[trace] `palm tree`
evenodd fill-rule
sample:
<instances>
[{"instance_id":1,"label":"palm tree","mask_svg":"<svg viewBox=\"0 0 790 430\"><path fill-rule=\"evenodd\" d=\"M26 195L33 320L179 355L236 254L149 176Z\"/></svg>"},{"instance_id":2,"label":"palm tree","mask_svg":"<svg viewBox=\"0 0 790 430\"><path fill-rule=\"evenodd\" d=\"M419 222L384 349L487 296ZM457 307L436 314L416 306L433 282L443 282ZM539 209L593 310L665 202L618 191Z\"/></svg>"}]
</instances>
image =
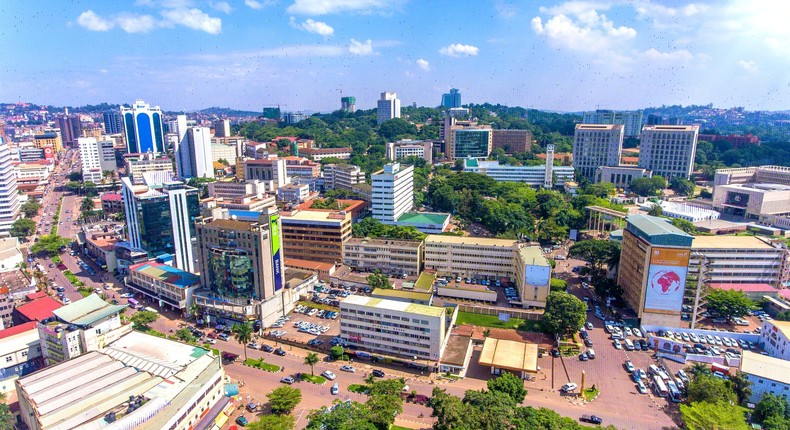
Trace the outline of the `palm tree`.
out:
<instances>
[{"instance_id":1,"label":"palm tree","mask_svg":"<svg viewBox=\"0 0 790 430\"><path fill-rule=\"evenodd\" d=\"M695 362L689 370L690 372L691 373L695 376L702 374L710 374L711 372L709 368L703 363L699 362Z\"/></svg>"},{"instance_id":2,"label":"palm tree","mask_svg":"<svg viewBox=\"0 0 790 430\"><path fill-rule=\"evenodd\" d=\"M729 383L731 387L736 394L738 398L738 402L742 403L746 401L750 398L752 394L751 383L746 377L744 373L740 371L736 371L735 375L730 376Z\"/></svg>"},{"instance_id":3,"label":"palm tree","mask_svg":"<svg viewBox=\"0 0 790 430\"><path fill-rule=\"evenodd\" d=\"M244 323L242 324L236 324L232 326L231 330L234 334L234 339L238 342L243 346L245 361L247 360L247 356L246 347L247 343L251 341L253 329L249 323Z\"/></svg>"},{"instance_id":4,"label":"palm tree","mask_svg":"<svg viewBox=\"0 0 790 430\"><path fill-rule=\"evenodd\" d=\"M305 358L304 363L311 366L311 375L315 376L314 375L314 366L318 361L319 363L319 356L315 353L308 353L308 354Z\"/></svg>"},{"instance_id":5,"label":"palm tree","mask_svg":"<svg viewBox=\"0 0 790 430\"><path fill-rule=\"evenodd\" d=\"M197 304L195 303L193 303L189 306L188 311L188 315L193 317L197 318L198 312L199 312L199 308Z\"/></svg>"}]
</instances>

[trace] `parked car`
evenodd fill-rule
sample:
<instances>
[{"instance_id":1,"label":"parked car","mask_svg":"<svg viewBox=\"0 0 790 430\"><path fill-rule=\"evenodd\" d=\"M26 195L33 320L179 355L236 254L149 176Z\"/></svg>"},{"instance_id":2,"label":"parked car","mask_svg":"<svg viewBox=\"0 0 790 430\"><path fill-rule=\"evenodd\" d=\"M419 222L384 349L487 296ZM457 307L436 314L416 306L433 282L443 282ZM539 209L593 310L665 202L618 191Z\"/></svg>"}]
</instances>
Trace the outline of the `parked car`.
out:
<instances>
[{"instance_id":1,"label":"parked car","mask_svg":"<svg viewBox=\"0 0 790 430\"><path fill-rule=\"evenodd\" d=\"M283 383L287 384L289 385L294 383L295 381L293 377L287 376L282 378L281 378L280 382Z\"/></svg>"},{"instance_id":2,"label":"parked car","mask_svg":"<svg viewBox=\"0 0 790 430\"><path fill-rule=\"evenodd\" d=\"M573 391L577 389L578 387L579 386L575 383L571 382L565 384L561 387L561 391L565 393L568 393Z\"/></svg>"},{"instance_id":3,"label":"parked car","mask_svg":"<svg viewBox=\"0 0 790 430\"><path fill-rule=\"evenodd\" d=\"M330 393L333 395L338 395L339 393L339 385L338 383L334 383L330 390Z\"/></svg>"},{"instance_id":4,"label":"parked car","mask_svg":"<svg viewBox=\"0 0 790 430\"><path fill-rule=\"evenodd\" d=\"M648 392L648 391L644 383L641 380L637 382L637 390L638 390L640 394L647 394Z\"/></svg>"},{"instance_id":5,"label":"parked car","mask_svg":"<svg viewBox=\"0 0 790 430\"><path fill-rule=\"evenodd\" d=\"M286 354L286 352L280 347L274 351L274 354L280 356L285 356Z\"/></svg>"},{"instance_id":6,"label":"parked car","mask_svg":"<svg viewBox=\"0 0 790 430\"><path fill-rule=\"evenodd\" d=\"M381 378L385 376L385 373L382 371L378 369L374 369L372 372L373 376Z\"/></svg>"},{"instance_id":7,"label":"parked car","mask_svg":"<svg viewBox=\"0 0 790 430\"><path fill-rule=\"evenodd\" d=\"M236 424L237 424L241 426L245 426L250 422L243 416L240 416L235 419Z\"/></svg>"},{"instance_id":8,"label":"parked car","mask_svg":"<svg viewBox=\"0 0 790 430\"><path fill-rule=\"evenodd\" d=\"M624 363L624 365L625 367L628 372L633 372L635 371L635 367L630 360L629 360Z\"/></svg>"},{"instance_id":9,"label":"parked car","mask_svg":"<svg viewBox=\"0 0 790 430\"><path fill-rule=\"evenodd\" d=\"M588 415L584 414L580 419L580 421L587 422L594 424L600 424L604 421L601 418L595 415Z\"/></svg>"},{"instance_id":10,"label":"parked car","mask_svg":"<svg viewBox=\"0 0 790 430\"><path fill-rule=\"evenodd\" d=\"M336 375L332 372L328 370L325 370L321 375L327 379L329 380L333 380L336 379Z\"/></svg>"},{"instance_id":11,"label":"parked car","mask_svg":"<svg viewBox=\"0 0 790 430\"><path fill-rule=\"evenodd\" d=\"M357 370L353 367L349 365L345 365L340 367L340 370L343 371L353 373L357 372L355 371Z\"/></svg>"}]
</instances>

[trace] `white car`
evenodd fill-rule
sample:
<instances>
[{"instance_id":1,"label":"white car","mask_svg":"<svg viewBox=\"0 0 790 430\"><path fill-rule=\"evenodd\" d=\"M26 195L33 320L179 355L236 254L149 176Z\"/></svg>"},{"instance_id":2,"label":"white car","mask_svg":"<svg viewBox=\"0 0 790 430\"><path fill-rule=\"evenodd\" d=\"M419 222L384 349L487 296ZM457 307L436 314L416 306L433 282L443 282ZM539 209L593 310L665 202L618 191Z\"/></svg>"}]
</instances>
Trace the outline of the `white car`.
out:
<instances>
[{"instance_id":1,"label":"white car","mask_svg":"<svg viewBox=\"0 0 790 430\"><path fill-rule=\"evenodd\" d=\"M641 331L637 328L633 328L632 331L634 336L638 337L642 337L642 335Z\"/></svg>"},{"instance_id":2,"label":"white car","mask_svg":"<svg viewBox=\"0 0 790 430\"><path fill-rule=\"evenodd\" d=\"M334 380L336 379L336 375L332 372L328 370L326 371L324 371L321 375L327 379L330 380Z\"/></svg>"},{"instance_id":3,"label":"white car","mask_svg":"<svg viewBox=\"0 0 790 430\"><path fill-rule=\"evenodd\" d=\"M619 350L622 349L622 346L619 340L615 339L613 342L615 348Z\"/></svg>"},{"instance_id":4,"label":"white car","mask_svg":"<svg viewBox=\"0 0 790 430\"><path fill-rule=\"evenodd\" d=\"M625 326L624 331L625 336L631 336L633 334L631 328Z\"/></svg>"},{"instance_id":5,"label":"white car","mask_svg":"<svg viewBox=\"0 0 790 430\"><path fill-rule=\"evenodd\" d=\"M689 336L692 342L696 343L700 343L700 338L694 333L690 333Z\"/></svg>"},{"instance_id":6,"label":"white car","mask_svg":"<svg viewBox=\"0 0 790 430\"><path fill-rule=\"evenodd\" d=\"M635 368L631 361L629 360L625 362L625 366L626 370L630 373L634 372Z\"/></svg>"},{"instance_id":7,"label":"white car","mask_svg":"<svg viewBox=\"0 0 790 430\"><path fill-rule=\"evenodd\" d=\"M565 384L561 387L561 391L566 393L571 392L578 388L578 384L571 382Z\"/></svg>"},{"instance_id":8,"label":"white car","mask_svg":"<svg viewBox=\"0 0 790 430\"><path fill-rule=\"evenodd\" d=\"M682 337L683 341L689 342L690 340L690 338L688 334L684 332L681 333L681 339Z\"/></svg>"},{"instance_id":9,"label":"white car","mask_svg":"<svg viewBox=\"0 0 790 430\"><path fill-rule=\"evenodd\" d=\"M340 369L342 371L350 372L351 373L355 373L356 371L357 370L353 367L348 365L343 365L345 366L341 366Z\"/></svg>"}]
</instances>

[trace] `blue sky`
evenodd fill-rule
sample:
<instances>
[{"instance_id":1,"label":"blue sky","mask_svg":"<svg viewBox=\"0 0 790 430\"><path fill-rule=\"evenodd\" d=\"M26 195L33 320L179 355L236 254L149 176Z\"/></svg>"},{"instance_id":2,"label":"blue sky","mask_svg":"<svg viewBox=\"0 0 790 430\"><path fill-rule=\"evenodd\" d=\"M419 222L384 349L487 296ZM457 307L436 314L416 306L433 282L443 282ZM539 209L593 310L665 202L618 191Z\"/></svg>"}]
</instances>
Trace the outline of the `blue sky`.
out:
<instances>
[{"instance_id":1,"label":"blue sky","mask_svg":"<svg viewBox=\"0 0 790 430\"><path fill-rule=\"evenodd\" d=\"M168 110L188 110L219 106L260 111L264 105L281 105L284 110L337 110L341 94L355 96L359 108L372 108L381 91L396 91L403 104L435 106L450 87L460 88L464 103L488 102L564 111L604 108L626 109L665 104L707 104L776 110L790 108L790 3L785 0L654 1L589 1L421 0L100 0L62 1L29 0L0 2L0 102L25 101L57 105L133 102L137 97Z\"/></svg>"}]
</instances>

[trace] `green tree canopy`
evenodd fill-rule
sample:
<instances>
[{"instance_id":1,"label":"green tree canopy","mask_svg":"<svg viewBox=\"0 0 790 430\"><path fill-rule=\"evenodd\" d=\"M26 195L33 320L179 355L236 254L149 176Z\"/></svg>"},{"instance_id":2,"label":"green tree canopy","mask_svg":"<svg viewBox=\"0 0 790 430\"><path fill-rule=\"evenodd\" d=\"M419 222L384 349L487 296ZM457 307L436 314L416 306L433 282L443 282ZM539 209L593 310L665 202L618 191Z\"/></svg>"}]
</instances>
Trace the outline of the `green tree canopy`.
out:
<instances>
[{"instance_id":1,"label":"green tree canopy","mask_svg":"<svg viewBox=\"0 0 790 430\"><path fill-rule=\"evenodd\" d=\"M91 211L92 211L94 207L93 201L90 197L85 197L81 202L80 207L80 211L84 212Z\"/></svg>"},{"instance_id":2,"label":"green tree canopy","mask_svg":"<svg viewBox=\"0 0 790 430\"><path fill-rule=\"evenodd\" d=\"M678 194L684 196L693 196L695 189L695 185L692 181L679 177L674 177L670 183L670 188Z\"/></svg>"},{"instance_id":3,"label":"green tree canopy","mask_svg":"<svg viewBox=\"0 0 790 430\"><path fill-rule=\"evenodd\" d=\"M36 228L36 223L32 219L26 218L20 218L13 222L10 229L9 234L14 237L22 238L26 238L30 236L35 232Z\"/></svg>"},{"instance_id":4,"label":"green tree canopy","mask_svg":"<svg viewBox=\"0 0 790 430\"><path fill-rule=\"evenodd\" d=\"M73 181L77 182L83 180L83 176L81 172L75 171L69 173L68 177L69 181Z\"/></svg>"},{"instance_id":5,"label":"green tree canopy","mask_svg":"<svg viewBox=\"0 0 790 430\"><path fill-rule=\"evenodd\" d=\"M551 291L555 291L566 292L567 290L567 281L560 279L555 278L551 278L550 285L550 289Z\"/></svg>"},{"instance_id":6,"label":"green tree canopy","mask_svg":"<svg viewBox=\"0 0 790 430\"><path fill-rule=\"evenodd\" d=\"M148 326L154 322L159 318L159 314L155 312L151 311L138 311L131 316L130 320L134 323L136 327L141 328L148 328Z\"/></svg>"},{"instance_id":7,"label":"green tree canopy","mask_svg":"<svg viewBox=\"0 0 790 430\"><path fill-rule=\"evenodd\" d=\"M717 402L693 402L688 405L680 405L680 409L681 415L686 426L690 430L745 430L748 428L742 411L723 401Z\"/></svg>"},{"instance_id":8,"label":"green tree canopy","mask_svg":"<svg viewBox=\"0 0 790 430\"><path fill-rule=\"evenodd\" d=\"M424 240L427 235L421 232L414 227L410 226L392 226L384 224L372 217L367 217L352 226L353 237L360 237L379 238L398 239Z\"/></svg>"},{"instance_id":9,"label":"green tree canopy","mask_svg":"<svg viewBox=\"0 0 790 430\"><path fill-rule=\"evenodd\" d=\"M35 198L31 198L22 204L20 208L27 218L32 218L37 215L39 211L42 207L41 203Z\"/></svg>"},{"instance_id":10,"label":"green tree canopy","mask_svg":"<svg viewBox=\"0 0 790 430\"><path fill-rule=\"evenodd\" d=\"M649 197L658 195L660 191L665 189L667 184L665 179L660 176L654 176L650 178L638 178L633 180L630 186L631 191L641 196Z\"/></svg>"},{"instance_id":11,"label":"green tree canopy","mask_svg":"<svg viewBox=\"0 0 790 430\"><path fill-rule=\"evenodd\" d=\"M730 404L737 404L737 395L724 380L715 377L707 374L695 374L687 388L689 402L724 402Z\"/></svg>"},{"instance_id":12,"label":"green tree canopy","mask_svg":"<svg viewBox=\"0 0 790 430\"><path fill-rule=\"evenodd\" d=\"M564 335L572 333L579 330L584 324L586 320L586 304L571 294L563 292L550 292L548 296L546 306L543 317L542 324L545 331L554 335Z\"/></svg>"},{"instance_id":13,"label":"green tree canopy","mask_svg":"<svg viewBox=\"0 0 790 430\"><path fill-rule=\"evenodd\" d=\"M738 290L731 290L709 289L705 299L707 310L712 313L724 317L742 317L755 307L754 302L746 296L745 292Z\"/></svg>"},{"instance_id":14,"label":"green tree canopy","mask_svg":"<svg viewBox=\"0 0 790 430\"><path fill-rule=\"evenodd\" d=\"M571 246L569 250L569 255L589 262L594 271L602 270L604 264L611 265L615 260L619 260L620 250L620 244L616 242L605 240L591 239L578 242Z\"/></svg>"},{"instance_id":15,"label":"green tree canopy","mask_svg":"<svg viewBox=\"0 0 790 430\"><path fill-rule=\"evenodd\" d=\"M371 420L371 414L369 406L354 402L341 403L337 400L333 409L325 407L317 411L313 411L310 417L310 420L306 428L309 430L378 430Z\"/></svg>"},{"instance_id":16,"label":"green tree canopy","mask_svg":"<svg viewBox=\"0 0 790 430\"><path fill-rule=\"evenodd\" d=\"M319 356L315 353L311 352L306 355L306 356L303 362L311 367L311 374L314 375L314 365L320 361Z\"/></svg>"},{"instance_id":17,"label":"green tree canopy","mask_svg":"<svg viewBox=\"0 0 790 430\"><path fill-rule=\"evenodd\" d=\"M231 330L236 341L243 346L244 355L246 361L247 357L247 343L251 341L253 333L253 329L250 323L243 323L241 324L236 324L231 327Z\"/></svg>"},{"instance_id":18,"label":"green tree canopy","mask_svg":"<svg viewBox=\"0 0 790 430\"><path fill-rule=\"evenodd\" d=\"M175 332L175 336L179 339L185 342L191 342L195 341L195 337L191 331L187 328L186 327L180 329Z\"/></svg>"},{"instance_id":19,"label":"green tree canopy","mask_svg":"<svg viewBox=\"0 0 790 430\"><path fill-rule=\"evenodd\" d=\"M46 252L53 255L59 252L68 245L71 241L70 239L61 237L55 234L50 234L39 238L39 241L32 245L30 249L32 253Z\"/></svg>"},{"instance_id":20,"label":"green tree canopy","mask_svg":"<svg viewBox=\"0 0 790 430\"><path fill-rule=\"evenodd\" d=\"M764 395L760 400L756 406L753 415L754 420L761 423L773 416L781 417L782 419L786 419L790 418L790 406L787 401L787 400L779 396L770 393Z\"/></svg>"},{"instance_id":21,"label":"green tree canopy","mask_svg":"<svg viewBox=\"0 0 790 430\"><path fill-rule=\"evenodd\" d=\"M249 424L246 428L248 430L293 430L295 427L295 418L290 415L275 415L260 415L258 420Z\"/></svg>"},{"instance_id":22,"label":"green tree canopy","mask_svg":"<svg viewBox=\"0 0 790 430\"><path fill-rule=\"evenodd\" d=\"M693 235L698 234L698 230L694 224L687 220L682 219L678 218L673 218L671 221L672 225L685 232Z\"/></svg>"},{"instance_id":23,"label":"green tree canopy","mask_svg":"<svg viewBox=\"0 0 790 430\"><path fill-rule=\"evenodd\" d=\"M372 288L380 288L389 289L393 287L387 275L376 271L377 272L371 273L367 276L368 285Z\"/></svg>"},{"instance_id":24,"label":"green tree canopy","mask_svg":"<svg viewBox=\"0 0 790 430\"><path fill-rule=\"evenodd\" d=\"M403 402L399 394L383 394L370 396L366 404L370 412L370 421L380 430L388 430L393 423L396 416L402 412L403 408Z\"/></svg>"},{"instance_id":25,"label":"green tree canopy","mask_svg":"<svg viewBox=\"0 0 790 430\"><path fill-rule=\"evenodd\" d=\"M302 393L300 389L295 388L285 385L283 385L266 394L273 413L280 415L285 415L290 414L293 409L302 401Z\"/></svg>"},{"instance_id":26,"label":"green tree canopy","mask_svg":"<svg viewBox=\"0 0 790 430\"><path fill-rule=\"evenodd\" d=\"M511 397L515 404L521 404L526 397L527 391L524 387L524 381L511 373L504 373L497 378L491 379L487 382L487 386L490 391L498 391L506 394Z\"/></svg>"}]
</instances>

